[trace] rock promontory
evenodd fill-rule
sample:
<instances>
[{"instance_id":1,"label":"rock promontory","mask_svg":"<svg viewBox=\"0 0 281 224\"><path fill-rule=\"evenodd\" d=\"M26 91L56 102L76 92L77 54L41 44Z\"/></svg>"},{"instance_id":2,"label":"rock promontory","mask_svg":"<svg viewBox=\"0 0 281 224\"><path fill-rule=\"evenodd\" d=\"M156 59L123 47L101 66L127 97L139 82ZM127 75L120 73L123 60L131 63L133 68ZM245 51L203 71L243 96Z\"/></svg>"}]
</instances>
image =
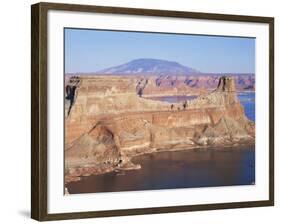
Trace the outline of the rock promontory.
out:
<instances>
[{"instance_id":1,"label":"rock promontory","mask_svg":"<svg viewBox=\"0 0 281 224\"><path fill-rule=\"evenodd\" d=\"M66 83L65 124L65 158L66 182L77 180L81 176L85 176L123 169L135 169L141 166L131 163L131 158L140 154L168 150L182 150L213 147L230 146L241 144L254 144L255 138L255 124L245 116L244 109L240 103L237 96L234 79L230 77L220 77L218 87L211 92L201 94L195 99L186 101L182 103L175 103L161 102L143 98L139 94L138 79L114 76L96 76L94 77L73 77Z\"/></svg>"}]
</instances>

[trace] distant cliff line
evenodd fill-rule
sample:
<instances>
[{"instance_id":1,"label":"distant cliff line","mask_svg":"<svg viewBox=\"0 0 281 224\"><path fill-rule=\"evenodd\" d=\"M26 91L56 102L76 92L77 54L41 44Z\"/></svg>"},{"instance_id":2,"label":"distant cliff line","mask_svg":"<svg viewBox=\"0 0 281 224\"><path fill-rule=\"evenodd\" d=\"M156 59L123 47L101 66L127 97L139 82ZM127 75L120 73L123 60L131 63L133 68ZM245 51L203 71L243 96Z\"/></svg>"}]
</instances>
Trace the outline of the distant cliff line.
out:
<instances>
[{"instance_id":1,"label":"distant cliff line","mask_svg":"<svg viewBox=\"0 0 281 224\"><path fill-rule=\"evenodd\" d=\"M121 77L134 79L138 82L147 82L146 90L144 91L144 95L154 96L177 95L186 95L186 91L190 91L192 95L197 95L205 90L213 90L218 86L219 78L223 76L227 77L231 77L235 79L236 89L239 92L246 92L255 91L255 74L231 74L201 74L180 76L164 75L150 75L152 76L144 75L131 74L119 75L113 75L83 74L73 74L65 77L66 82L73 76L84 78L99 77Z\"/></svg>"}]
</instances>

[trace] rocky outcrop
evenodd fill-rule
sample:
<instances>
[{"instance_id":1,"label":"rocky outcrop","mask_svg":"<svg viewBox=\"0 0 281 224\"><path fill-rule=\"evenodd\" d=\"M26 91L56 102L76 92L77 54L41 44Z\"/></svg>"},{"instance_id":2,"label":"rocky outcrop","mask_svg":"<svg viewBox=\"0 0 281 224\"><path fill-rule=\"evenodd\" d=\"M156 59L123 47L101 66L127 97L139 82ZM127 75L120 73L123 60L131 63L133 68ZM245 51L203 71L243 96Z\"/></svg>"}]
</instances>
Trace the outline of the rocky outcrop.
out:
<instances>
[{"instance_id":1,"label":"rocky outcrop","mask_svg":"<svg viewBox=\"0 0 281 224\"><path fill-rule=\"evenodd\" d=\"M137 78L138 84L142 86L142 96L165 96L188 95L198 95L202 94L207 93L208 90L214 90L218 85L221 76L212 74L196 74L198 75L178 76L167 75L153 76L140 76ZM235 80L236 91L255 91L255 78L254 74L237 74L230 77Z\"/></svg>"},{"instance_id":2,"label":"rocky outcrop","mask_svg":"<svg viewBox=\"0 0 281 224\"><path fill-rule=\"evenodd\" d=\"M237 98L234 79L227 77L221 77L218 86L213 92L201 95L197 98L186 102L187 106L182 108L182 104L175 104L175 108L181 108L177 110L172 110L170 104L141 98L136 92L137 85L134 79L115 77L97 77L93 78L82 78L76 83L75 100L67 117L65 129L66 133L65 161L66 169L66 181L73 181L78 177L107 172L120 169L141 168L132 164L130 158L139 154L165 150L174 150L215 146L230 146L238 144L254 144L255 132L254 123L246 118L243 107Z\"/></svg>"},{"instance_id":3,"label":"rocky outcrop","mask_svg":"<svg viewBox=\"0 0 281 224\"><path fill-rule=\"evenodd\" d=\"M220 79L221 75L209 74L203 74L199 75L194 75L188 76L184 78L184 83L190 87L194 88L198 88L207 89L211 90L216 88ZM255 75L253 74L235 74L230 76L235 80L236 91L254 91L255 89Z\"/></svg>"},{"instance_id":4,"label":"rocky outcrop","mask_svg":"<svg viewBox=\"0 0 281 224\"><path fill-rule=\"evenodd\" d=\"M141 90L141 94L144 96L173 96L194 95L199 95L206 92L207 91L202 88L194 88L189 86L184 82L186 78L187 77L182 77L162 76L158 77L156 76L153 76L149 77L141 77L137 79L138 85L142 87Z\"/></svg>"}]
</instances>

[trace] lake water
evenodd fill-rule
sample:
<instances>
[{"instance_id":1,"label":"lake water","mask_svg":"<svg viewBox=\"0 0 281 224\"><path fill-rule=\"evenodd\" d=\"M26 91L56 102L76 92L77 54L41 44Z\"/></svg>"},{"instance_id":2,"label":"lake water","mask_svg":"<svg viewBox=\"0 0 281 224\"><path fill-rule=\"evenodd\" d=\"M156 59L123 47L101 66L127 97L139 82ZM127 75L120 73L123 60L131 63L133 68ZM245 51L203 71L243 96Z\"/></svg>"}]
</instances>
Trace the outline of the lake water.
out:
<instances>
[{"instance_id":1,"label":"lake water","mask_svg":"<svg viewBox=\"0 0 281 224\"><path fill-rule=\"evenodd\" d=\"M118 172L113 172L100 175L94 175L87 177L83 177L80 181L67 184L68 191L72 194L77 193L111 192L122 191L150 190L161 189L189 188L202 187L228 186L239 185L249 185L255 183L255 151L254 146L239 146L238 148L210 149L201 149L181 151L163 152L149 154L138 156L132 160L137 164L141 164L142 168L138 170L134 170ZM238 95L241 103L244 107L246 116L255 122L255 93L242 93ZM170 97L171 96L154 99L170 102L182 102L187 99L193 99L184 96Z\"/></svg>"},{"instance_id":2,"label":"lake water","mask_svg":"<svg viewBox=\"0 0 281 224\"><path fill-rule=\"evenodd\" d=\"M223 186L246 185L254 184L255 180L255 153L254 146L244 146L237 148L213 149L208 149L165 152L161 152L143 155L133 158L135 163L141 164L142 168L138 170L123 171L118 173L114 172L101 175L95 175L88 177L83 177L81 181L69 183L67 187L70 193L83 193L104 192L127 191L144 190L167 189L184 188L207 187Z\"/></svg>"},{"instance_id":3,"label":"lake water","mask_svg":"<svg viewBox=\"0 0 281 224\"><path fill-rule=\"evenodd\" d=\"M165 96L149 97L146 98L159 101L162 101L172 103L184 102L186 100L191 100L197 98L197 96L193 95L189 95L191 96Z\"/></svg>"},{"instance_id":4,"label":"lake water","mask_svg":"<svg viewBox=\"0 0 281 224\"><path fill-rule=\"evenodd\" d=\"M242 93L238 94L239 99L241 103L244 107L245 113L246 115L250 120L255 121L255 92L248 92L246 93Z\"/></svg>"}]
</instances>

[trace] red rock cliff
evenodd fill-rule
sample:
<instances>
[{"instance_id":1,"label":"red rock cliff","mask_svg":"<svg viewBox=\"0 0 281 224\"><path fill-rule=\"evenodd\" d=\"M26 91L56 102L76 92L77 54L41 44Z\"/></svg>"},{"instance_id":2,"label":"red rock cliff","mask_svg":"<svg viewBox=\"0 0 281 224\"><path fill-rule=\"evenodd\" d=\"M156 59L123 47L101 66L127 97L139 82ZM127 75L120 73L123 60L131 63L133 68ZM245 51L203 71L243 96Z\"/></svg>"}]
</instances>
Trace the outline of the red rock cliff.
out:
<instances>
[{"instance_id":1,"label":"red rock cliff","mask_svg":"<svg viewBox=\"0 0 281 224\"><path fill-rule=\"evenodd\" d=\"M243 107L237 98L234 79L227 77L221 77L217 89L209 94L200 95L197 99L187 101L185 107L181 104L175 104L173 109L170 104L141 98L136 94L136 84L134 79L115 77L95 77L93 78L81 78L65 86L68 90L66 98L69 98L70 88L75 87L75 91L72 102L67 102L65 122L66 138L65 159L68 176L76 176L109 171L116 168L128 165L130 157L142 153L164 150L170 150L194 148L213 146L223 146L254 142L254 123L246 118Z\"/></svg>"}]
</instances>

